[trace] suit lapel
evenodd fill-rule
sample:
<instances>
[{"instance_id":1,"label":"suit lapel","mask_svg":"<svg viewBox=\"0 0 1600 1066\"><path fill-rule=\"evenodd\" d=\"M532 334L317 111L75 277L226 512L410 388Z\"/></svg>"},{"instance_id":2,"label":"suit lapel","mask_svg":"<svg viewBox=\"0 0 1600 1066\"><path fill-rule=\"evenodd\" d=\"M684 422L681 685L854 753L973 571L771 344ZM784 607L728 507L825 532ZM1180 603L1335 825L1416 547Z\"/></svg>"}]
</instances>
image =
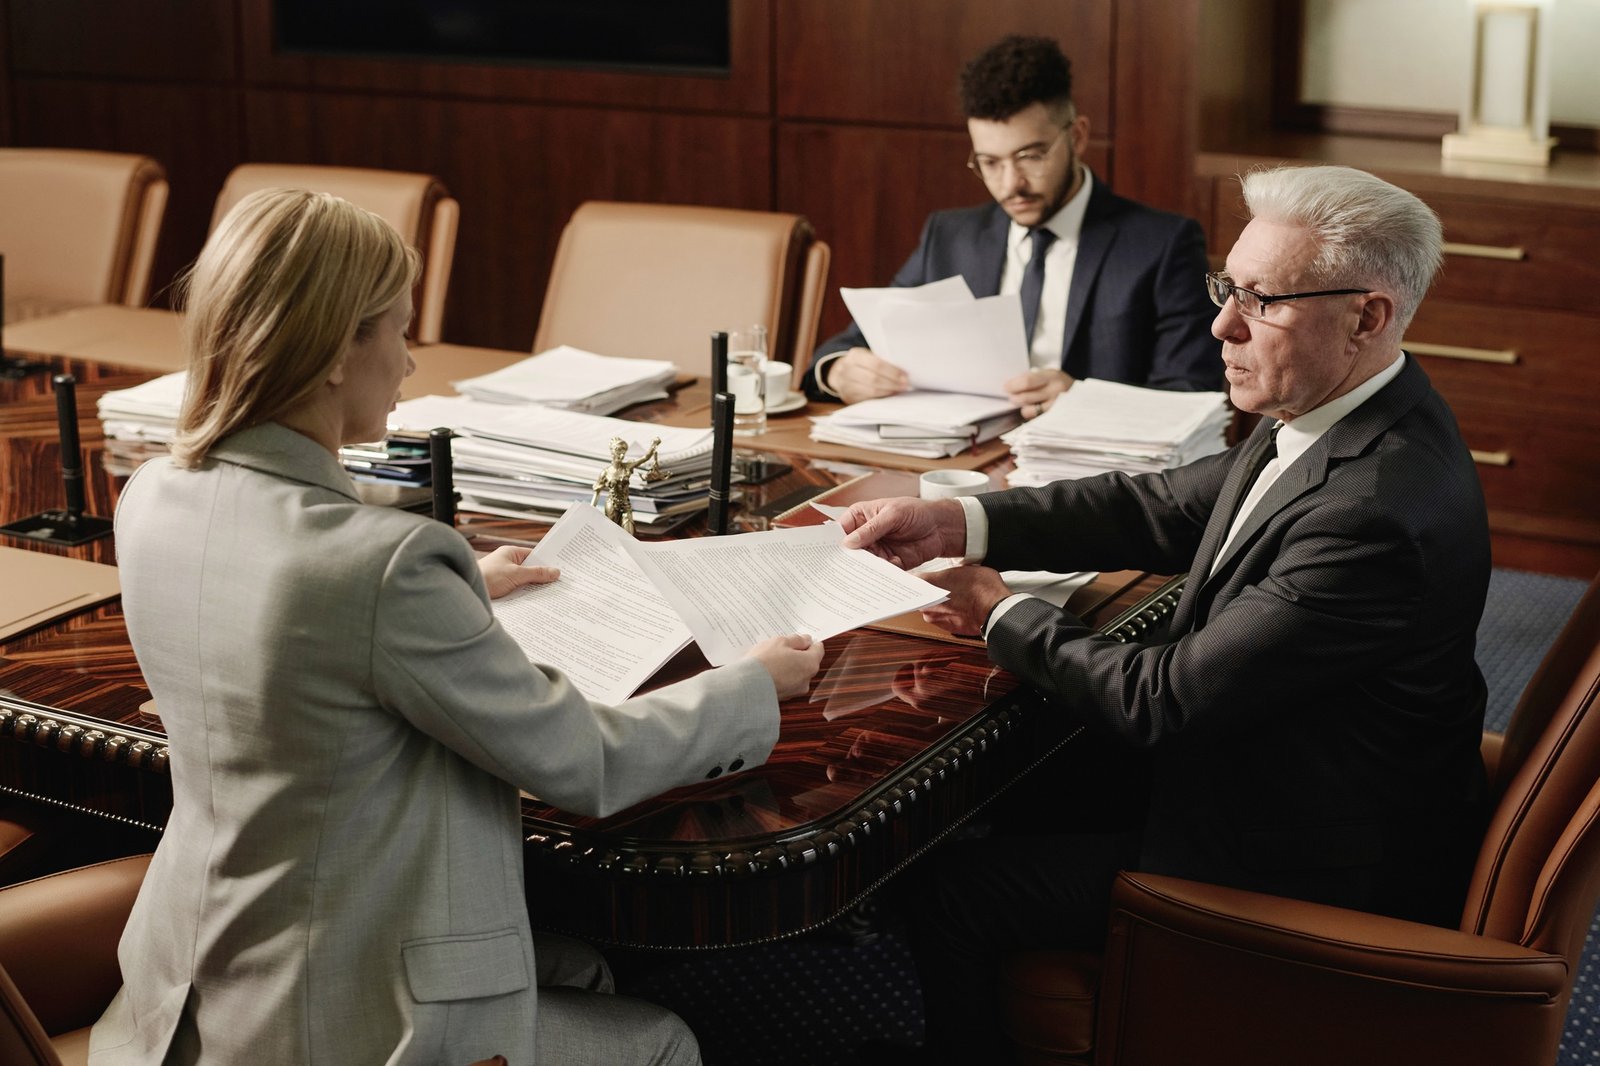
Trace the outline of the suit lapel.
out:
<instances>
[{"instance_id":1,"label":"suit lapel","mask_svg":"<svg viewBox=\"0 0 1600 1066\"><path fill-rule=\"evenodd\" d=\"M997 203L991 203L988 215L983 225L982 239L974 243L972 274L968 279L975 296L983 297L998 294L1006 257L1010 220Z\"/></svg>"},{"instance_id":2,"label":"suit lapel","mask_svg":"<svg viewBox=\"0 0 1600 1066\"><path fill-rule=\"evenodd\" d=\"M1096 179L1090 190L1090 199L1085 211L1068 295L1060 366L1067 370L1067 356L1072 350L1075 338L1084 319L1084 311L1103 262L1117 232L1117 226L1113 216L1113 197L1104 183Z\"/></svg>"},{"instance_id":3,"label":"suit lapel","mask_svg":"<svg viewBox=\"0 0 1600 1066\"><path fill-rule=\"evenodd\" d=\"M1265 419L1252 436L1250 454L1240 459L1226 481L1203 536L1191 573L1207 574L1200 582L1187 582L1174 618L1173 633L1185 631L1176 627L1180 620L1187 626L1194 624L1200 590L1207 591L1233 560L1275 516L1296 499L1324 483L1335 464L1361 454L1422 398L1429 386L1426 376L1409 356L1400 374L1388 385L1334 425L1283 473L1252 510L1222 558L1215 558L1218 546L1225 537L1240 499L1248 490L1255 459L1266 446L1269 433Z\"/></svg>"}]
</instances>

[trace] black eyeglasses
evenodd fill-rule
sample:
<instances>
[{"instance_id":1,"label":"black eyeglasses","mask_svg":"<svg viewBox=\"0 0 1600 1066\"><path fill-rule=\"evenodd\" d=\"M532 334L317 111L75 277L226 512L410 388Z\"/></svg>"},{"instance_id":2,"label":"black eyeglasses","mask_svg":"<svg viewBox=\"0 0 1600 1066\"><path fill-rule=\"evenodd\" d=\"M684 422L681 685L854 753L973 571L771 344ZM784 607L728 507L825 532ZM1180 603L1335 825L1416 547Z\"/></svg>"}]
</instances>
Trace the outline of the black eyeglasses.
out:
<instances>
[{"instance_id":1,"label":"black eyeglasses","mask_svg":"<svg viewBox=\"0 0 1600 1066\"><path fill-rule=\"evenodd\" d=\"M1219 307L1224 307L1230 295L1234 298L1242 315L1254 319L1263 319L1267 307L1274 303L1317 297L1340 295L1360 295L1370 291L1365 289L1342 289L1267 295L1237 286L1226 272L1213 272L1206 275L1207 291L1212 302Z\"/></svg>"}]
</instances>

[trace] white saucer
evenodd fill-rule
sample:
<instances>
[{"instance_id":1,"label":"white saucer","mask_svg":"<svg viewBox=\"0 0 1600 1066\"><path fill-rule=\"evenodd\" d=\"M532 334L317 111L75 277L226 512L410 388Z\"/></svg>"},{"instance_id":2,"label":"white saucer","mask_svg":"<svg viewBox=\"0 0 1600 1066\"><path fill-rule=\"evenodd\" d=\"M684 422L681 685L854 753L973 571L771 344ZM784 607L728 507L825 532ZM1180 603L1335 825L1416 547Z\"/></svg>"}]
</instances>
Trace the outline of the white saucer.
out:
<instances>
[{"instance_id":1,"label":"white saucer","mask_svg":"<svg viewBox=\"0 0 1600 1066\"><path fill-rule=\"evenodd\" d=\"M797 410L806 404L806 397L804 393L791 391L780 401L767 405L766 414L782 414Z\"/></svg>"}]
</instances>

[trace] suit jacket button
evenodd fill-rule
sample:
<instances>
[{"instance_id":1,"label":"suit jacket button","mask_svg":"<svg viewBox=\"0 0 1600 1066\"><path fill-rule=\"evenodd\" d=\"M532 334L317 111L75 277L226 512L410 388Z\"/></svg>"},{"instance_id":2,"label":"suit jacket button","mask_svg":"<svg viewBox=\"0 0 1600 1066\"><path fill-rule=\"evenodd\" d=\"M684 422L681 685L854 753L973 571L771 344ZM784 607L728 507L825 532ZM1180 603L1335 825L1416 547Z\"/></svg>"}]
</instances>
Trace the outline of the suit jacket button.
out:
<instances>
[{"instance_id":1,"label":"suit jacket button","mask_svg":"<svg viewBox=\"0 0 1600 1066\"><path fill-rule=\"evenodd\" d=\"M744 760L741 758L736 758L729 764L728 769L731 772L735 772L741 769L744 765Z\"/></svg>"},{"instance_id":2,"label":"suit jacket button","mask_svg":"<svg viewBox=\"0 0 1600 1066\"><path fill-rule=\"evenodd\" d=\"M721 766L714 766L706 775L706 779L712 779L718 777L723 772Z\"/></svg>"}]
</instances>

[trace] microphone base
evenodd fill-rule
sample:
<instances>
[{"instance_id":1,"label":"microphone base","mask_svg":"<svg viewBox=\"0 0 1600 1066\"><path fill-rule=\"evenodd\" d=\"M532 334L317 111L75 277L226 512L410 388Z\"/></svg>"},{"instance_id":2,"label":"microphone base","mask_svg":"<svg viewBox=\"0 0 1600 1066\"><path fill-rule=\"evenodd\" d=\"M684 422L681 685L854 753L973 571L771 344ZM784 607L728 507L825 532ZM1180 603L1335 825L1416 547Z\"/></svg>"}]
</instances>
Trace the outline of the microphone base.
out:
<instances>
[{"instance_id":1,"label":"microphone base","mask_svg":"<svg viewBox=\"0 0 1600 1066\"><path fill-rule=\"evenodd\" d=\"M59 546L77 546L110 535L113 530L112 519L85 514L72 517L64 510L49 510L0 526L0 535Z\"/></svg>"}]
</instances>

